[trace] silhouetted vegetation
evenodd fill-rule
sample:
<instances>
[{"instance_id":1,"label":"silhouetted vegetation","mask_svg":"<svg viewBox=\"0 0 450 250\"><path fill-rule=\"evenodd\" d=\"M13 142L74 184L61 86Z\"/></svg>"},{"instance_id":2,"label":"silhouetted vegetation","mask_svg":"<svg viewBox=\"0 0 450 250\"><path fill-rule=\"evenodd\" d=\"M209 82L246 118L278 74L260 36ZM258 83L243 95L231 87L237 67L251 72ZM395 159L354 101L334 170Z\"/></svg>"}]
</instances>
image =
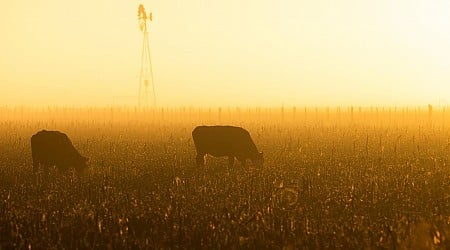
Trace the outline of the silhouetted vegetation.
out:
<instances>
[{"instance_id":1,"label":"silhouetted vegetation","mask_svg":"<svg viewBox=\"0 0 450 250\"><path fill-rule=\"evenodd\" d=\"M366 248L450 248L450 126L445 110L433 107L433 114L424 109L355 108L291 109L164 109L143 111L128 109L50 109L38 110L0 108L3 115L0 121L0 248L106 248L123 249L154 248L301 248L308 249L341 248L355 249ZM245 127L265 156L264 168L235 166L229 169L227 158L210 158L206 168L195 167L195 149L191 136L192 128L202 124L231 124ZM30 136L42 129L66 131L81 154L90 158L88 173L81 176L74 172L60 173L55 169L46 174L34 175L32 169Z\"/></svg>"}]
</instances>

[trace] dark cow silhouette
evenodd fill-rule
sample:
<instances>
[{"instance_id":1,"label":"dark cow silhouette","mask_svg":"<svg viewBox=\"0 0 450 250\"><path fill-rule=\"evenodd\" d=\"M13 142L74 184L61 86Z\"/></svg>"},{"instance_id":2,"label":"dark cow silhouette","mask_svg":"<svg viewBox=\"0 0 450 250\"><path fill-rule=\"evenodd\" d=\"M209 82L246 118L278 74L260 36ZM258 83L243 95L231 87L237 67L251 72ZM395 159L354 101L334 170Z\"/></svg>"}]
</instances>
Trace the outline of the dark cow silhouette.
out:
<instances>
[{"instance_id":1,"label":"dark cow silhouette","mask_svg":"<svg viewBox=\"0 0 450 250\"><path fill-rule=\"evenodd\" d=\"M87 165L88 158L81 156L77 150L74 147L71 141L66 134L58 131L50 131L42 130L35 134L31 138L31 145L33 165L33 171L37 172L41 166L44 171L48 171L48 167L55 166L62 171L73 167L78 171L85 169Z\"/></svg>"},{"instance_id":2,"label":"dark cow silhouette","mask_svg":"<svg viewBox=\"0 0 450 250\"><path fill-rule=\"evenodd\" d=\"M253 164L260 167L263 163L263 153L258 151L248 131L240 127L226 126L198 126L191 132L197 153L196 160L197 166L205 166L205 155L208 154L217 157L228 156L230 167L234 164L235 157L245 166L246 159L251 159Z\"/></svg>"}]
</instances>

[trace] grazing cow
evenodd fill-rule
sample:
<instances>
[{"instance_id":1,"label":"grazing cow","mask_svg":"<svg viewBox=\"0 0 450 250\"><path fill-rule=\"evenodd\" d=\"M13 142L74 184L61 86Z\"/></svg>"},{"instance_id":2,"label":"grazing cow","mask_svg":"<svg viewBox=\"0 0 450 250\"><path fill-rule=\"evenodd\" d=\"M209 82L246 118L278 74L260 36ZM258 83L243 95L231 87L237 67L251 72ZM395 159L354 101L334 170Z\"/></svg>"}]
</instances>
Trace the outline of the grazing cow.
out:
<instances>
[{"instance_id":1,"label":"grazing cow","mask_svg":"<svg viewBox=\"0 0 450 250\"><path fill-rule=\"evenodd\" d=\"M254 165L261 167L263 163L263 153L258 151L248 131L240 127L226 126L198 126L193 130L192 135L197 153L196 160L197 166L205 166L205 155L208 154L217 157L228 156L230 167L234 164L235 157L245 167L245 160L250 159Z\"/></svg>"},{"instance_id":2,"label":"grazing cow","mask_svg":"<svg viewBox=\"0 0 450 250\"><path fill-rule=\"evenodd\" d=\"M48 171L48 167L55 166L61 171L66 170L72 167L79 171L86 169L88 158L81 156L77 150L74 147L71 141L66 134L58 131L49 131L43 130L31 136L31 145L33 165L33 171L36 173L41 165L45 171Z\"/></svg>"}]
</instances>

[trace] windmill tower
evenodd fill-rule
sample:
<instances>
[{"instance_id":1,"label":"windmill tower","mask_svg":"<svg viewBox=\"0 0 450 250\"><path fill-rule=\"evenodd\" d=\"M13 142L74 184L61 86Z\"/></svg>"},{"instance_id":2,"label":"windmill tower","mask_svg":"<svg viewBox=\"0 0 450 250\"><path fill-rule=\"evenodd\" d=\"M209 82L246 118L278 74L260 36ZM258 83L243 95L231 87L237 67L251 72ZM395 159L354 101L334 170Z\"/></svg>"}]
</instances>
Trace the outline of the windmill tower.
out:
<instances>
[{"instance_id":1,"label":"windmill tower","mask_svg":"<svg viewBox=\"0 0 450 250\"><path fill-rule=\"evenodd\" d=\"M138 8L139 27L143 35L143 39L141 61L141 66L139 80L139 87L138 106L148 108L150 101L150 88L152 93L151 98L153 107L156 107L156 97L153 76L151 58L148 29L147 26L147 21L152 21L152 14L150 11L148 15L147 14L144 7L141 3Z\"/></svg>"}]
</instances>

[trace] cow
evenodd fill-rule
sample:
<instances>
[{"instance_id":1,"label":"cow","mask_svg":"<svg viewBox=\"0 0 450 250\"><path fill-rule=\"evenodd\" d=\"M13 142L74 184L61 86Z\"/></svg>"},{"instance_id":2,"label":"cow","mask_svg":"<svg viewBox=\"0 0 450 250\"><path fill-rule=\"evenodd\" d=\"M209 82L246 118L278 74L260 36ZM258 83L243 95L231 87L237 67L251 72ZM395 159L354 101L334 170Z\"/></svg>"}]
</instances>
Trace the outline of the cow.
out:
<instances>
[{"instance_id":1,"label":"cow","mask_svg":"<svg viewBox=\"0 0 450 250\"><path fill-rule=\"evenodd\" d=\"M205 166L205 158L206 154L216 157L228 156L229 163L230 167L234 165L235 157L244 167L246 164L246 160L250 159L254 166L262 167L263 163L263 153L258 151L248 131L240 127L228 126L198 126L192 131L192 135L197 154L196 157L196 162L197 166Z\"/></svg>"},{"instance_id":2,"label":"cow","mask_svg":"<svg viewBox=\"0 0 450 250\"><path fill-rule=\"evenodd\" d=\"M75 148L66 134L58 131L51 131L43 130L38 132L31 137L31 144L33 167L33 172L38 172L39 168L43 167L44 172L47 172L49 167L56 166L59 171L64 171L74 167L76 171L80 172L86 168L88 159L80 154Z\"/></svg>"}]
</instances>

